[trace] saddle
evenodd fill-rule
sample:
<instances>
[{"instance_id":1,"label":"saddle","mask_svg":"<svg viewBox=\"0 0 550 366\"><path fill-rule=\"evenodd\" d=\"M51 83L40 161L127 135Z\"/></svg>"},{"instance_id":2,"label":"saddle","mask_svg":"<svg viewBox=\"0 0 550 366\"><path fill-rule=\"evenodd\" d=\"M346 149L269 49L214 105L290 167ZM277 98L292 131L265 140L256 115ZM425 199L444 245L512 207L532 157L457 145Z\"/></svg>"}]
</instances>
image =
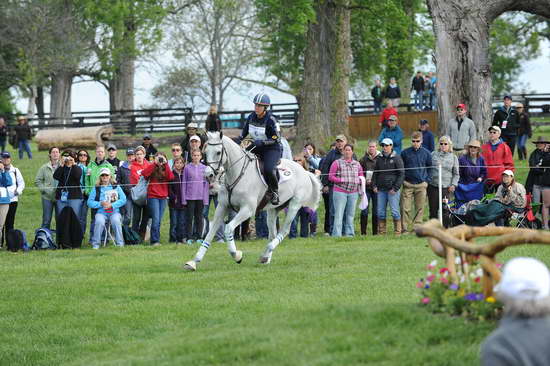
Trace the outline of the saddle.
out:
<instances>
[{"instance_id":1,"label":"saddle","mask_svg":"<svg viewBox=\"0 0 550 366\"><path fill-rule=\"evenodd\" d=\"M281 161L280 159L277 163L277 167L276 174L279 185L280 184L288 180L292 177L292 171L282 166L281 165ZM259 174L264 185L267 187L267 184L265 180L264 171L264 162L257 158L256 163L256 168Z\"/></svg>"}]
</instances>

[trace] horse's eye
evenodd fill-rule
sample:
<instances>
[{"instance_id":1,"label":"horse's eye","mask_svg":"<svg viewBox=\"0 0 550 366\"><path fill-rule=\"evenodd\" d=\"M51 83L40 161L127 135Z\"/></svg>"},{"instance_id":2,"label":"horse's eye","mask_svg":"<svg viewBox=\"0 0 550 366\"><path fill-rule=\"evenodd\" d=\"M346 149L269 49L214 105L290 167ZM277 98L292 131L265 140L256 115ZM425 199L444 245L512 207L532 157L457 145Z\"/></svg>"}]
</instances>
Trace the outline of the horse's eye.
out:
<instances>
[{"instance_id":1,"label":"horse's eye","mask_svg":"<svg viewBox=\"0 0 550 366\"><path fill-rule=\"evenodd\" d=\"M218 150L217 155L221 155L221 152L219 151Z\"/></svg>"}]
</instances>

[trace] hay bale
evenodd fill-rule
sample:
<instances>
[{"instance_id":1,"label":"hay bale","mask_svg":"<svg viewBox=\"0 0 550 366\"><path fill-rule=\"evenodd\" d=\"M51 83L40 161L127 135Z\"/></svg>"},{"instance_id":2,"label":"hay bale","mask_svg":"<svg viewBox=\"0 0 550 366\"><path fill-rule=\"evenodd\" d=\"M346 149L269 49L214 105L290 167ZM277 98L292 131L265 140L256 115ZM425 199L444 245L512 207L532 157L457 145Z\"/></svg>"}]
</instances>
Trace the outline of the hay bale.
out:
<instances>
[{"instance_id":1,"label":"hay bale","mask_svg":"<svg viewBox=\"0 0 550 366\"><path fill-rule=\"evenodd\" d=\"M38 150L47 150L52 147L59 147L60 149L73 148L95 148L97 145L104 144L104 140L109 140L114 132L112 125L105 125L103 126L71 128L57 129L45 129L39 130L34 139L38 146Z\"/></svg>"}]
</instances>

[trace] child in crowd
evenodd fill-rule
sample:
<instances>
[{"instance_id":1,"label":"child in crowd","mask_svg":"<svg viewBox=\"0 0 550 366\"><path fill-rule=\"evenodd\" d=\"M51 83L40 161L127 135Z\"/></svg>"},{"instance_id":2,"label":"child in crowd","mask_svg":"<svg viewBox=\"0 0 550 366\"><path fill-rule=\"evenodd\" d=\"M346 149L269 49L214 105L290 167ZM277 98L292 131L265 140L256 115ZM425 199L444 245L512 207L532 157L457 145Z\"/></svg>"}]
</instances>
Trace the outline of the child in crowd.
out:
<instances>
[{"instance_id":1,"label":"child in crowd","mask_svg":"<svg viewBox=\"0 0 550 366\"><path fill-rule=\"evenodd\" d=\"M89 153L83 149L78 151L77 157L78 161L78 166L82 169L81 182L81 190L83 194L83 199L78 216L81 224L82 230L83 236L86 232L87 218L87 214L88 210L87 201L88 196L86 193L86 181L87 171L90 160Z\"/></svg>"},{"instance_id":2,"label":"child in crowd","mask_svg":"<svg viewBox=\"0 0 550 366\"><path fill-rule=\"evenodd\" d=\"M182 188L184 175L183 172L185 165L184 159L180 156L173 159L173 168L172 170L174 177L169 187L169 206L170 220L169 241L174 242L178 245L182 243L186 235L185 229L186 229L185 207L183 203L183 192Z\"/></svg>"},{"instance_id":3,"label":"child in crowd","mask_svg":"<svg viewBox=\"0 0 550 366\"><path fill-rule=\"evenodd\" d=\"M186 231L189 236L187 244L191 245L195 240L199 243L202 243L202 238L196 236L203 232L203 206L208 204L209 196L209 188L208 183L204 177L204 173L206 166L200 163L202 156L200 150L196 149L191 151L191 163L186 165L184 170L183 177L182 195L183 205L187 206L186 213ZM195 222L196 230L197 235L192 233L193 222Z\"/></svg>"}]
</instances>

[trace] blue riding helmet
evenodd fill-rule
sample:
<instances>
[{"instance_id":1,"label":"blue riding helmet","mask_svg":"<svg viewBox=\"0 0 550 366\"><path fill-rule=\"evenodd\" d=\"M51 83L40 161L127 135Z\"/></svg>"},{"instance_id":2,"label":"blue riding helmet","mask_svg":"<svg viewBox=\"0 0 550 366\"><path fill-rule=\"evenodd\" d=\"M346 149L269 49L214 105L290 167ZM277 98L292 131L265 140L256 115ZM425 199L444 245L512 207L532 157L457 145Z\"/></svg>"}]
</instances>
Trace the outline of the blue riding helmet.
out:
<instances>
[{"instance_id":1,"label":"blue riding helmet","mask_svg":"<svg viewBox=\"0 0 550 366\"><path fill-rule=\"evenodd\" d=\"M254 97L253 102L255 104L267 106L271 105L270 104L270 99L268 95L267 94L259 93Z\"/></svg>"}]
</instances>

